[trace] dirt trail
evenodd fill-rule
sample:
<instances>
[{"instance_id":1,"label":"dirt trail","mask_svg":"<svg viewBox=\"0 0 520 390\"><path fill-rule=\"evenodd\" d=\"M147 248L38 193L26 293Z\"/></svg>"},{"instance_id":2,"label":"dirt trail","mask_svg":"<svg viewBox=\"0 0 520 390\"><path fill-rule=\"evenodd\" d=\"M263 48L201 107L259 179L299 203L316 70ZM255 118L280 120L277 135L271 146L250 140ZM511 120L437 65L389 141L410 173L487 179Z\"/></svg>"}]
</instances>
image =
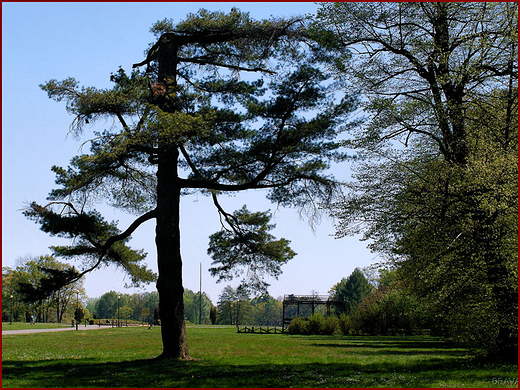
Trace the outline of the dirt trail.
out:
<instances>
[{"instance_id":1,"label":"dirt trail","mask_svg":"<svg viewBox=\"0 0 520 390\"><path fill-rule=\"evenodd\" d=\"M68 331L75 330L75 327L63 327L61 328L56 328L40 329L36 328L32 329L14 330L2 330L2 335L14 335L45 332ZM112 328L111 326L107 326L89 325L85 326L85 325L78 326L78 330L90 330L99 329Z\"/></svg>"}]
</instances>

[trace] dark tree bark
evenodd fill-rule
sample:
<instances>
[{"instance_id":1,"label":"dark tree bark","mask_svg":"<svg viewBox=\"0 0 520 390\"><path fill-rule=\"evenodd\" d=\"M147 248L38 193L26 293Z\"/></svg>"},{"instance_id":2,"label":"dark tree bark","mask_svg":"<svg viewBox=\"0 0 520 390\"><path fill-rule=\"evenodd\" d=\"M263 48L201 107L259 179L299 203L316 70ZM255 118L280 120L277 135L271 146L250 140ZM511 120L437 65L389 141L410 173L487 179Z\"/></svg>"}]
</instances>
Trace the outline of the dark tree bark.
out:
<instances>
[{"instance_id":1,"label":"dark tree bark","mask_svg":"<svg viewBox=\"0 0 520 390\"><path fill-rule=\"evenodd\" d=\"M189 354L185 326L185 319L183 293L181 244L180 237L180 202L182 185L178 175L179 146L159 135L159 144L157 178L157 203L156 236L157 257L159 276L157 284L161 322L161 332L163 344L163 351L159 358L189 359ZM158 99L154 102L164 111L175 112L177 108L175 91L177 84L178 45L173 39L164 41L164 36L158 41L163 44L159 47L158 60L159 67L158 80L160 85L164 86L165 98Z\"/></svg>"},{"instance_id":2,"label":"dark tree bark","mask_svg":"<svg viewBox=\"0 0 520 390\"><path fill-rule=\"evenodd\" d=\"M157 177L157 213L156 238L157 256L159 276L157 284L159 295L159 304L161 320L161 329L163 345L163 352L161 357L166 358L185 359L189 357L185 327L182 274L182 261L180 249L180 187L177 174L178 153L177 149L164 147L159 155Z\"/></svg>"}]
</instances>

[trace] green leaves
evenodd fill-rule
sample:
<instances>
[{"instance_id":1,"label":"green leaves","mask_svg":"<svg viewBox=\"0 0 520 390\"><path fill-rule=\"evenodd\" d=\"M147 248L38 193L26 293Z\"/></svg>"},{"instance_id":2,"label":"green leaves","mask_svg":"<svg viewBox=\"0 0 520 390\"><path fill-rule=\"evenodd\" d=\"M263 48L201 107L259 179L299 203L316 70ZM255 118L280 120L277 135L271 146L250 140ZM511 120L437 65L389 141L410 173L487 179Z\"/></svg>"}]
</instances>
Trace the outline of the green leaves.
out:
<instances>
[{"instance_id":1,"label":"green leaves","mask_svg":"<svg viewBox=\"0 0 520 390\"><path fill-rule=\"evenodd\" d=\"M66 198L82 202L100 197L104 197L116 207L136 212L148 211L155 203L155 195L154 190L156 178L154 174L146 168L149 164L146 151L154 149L138 142L144 137L143 132L133 135L126 131L119 134L104 133L91 143L91 154L85 154L74 157L68 169L54 166L52 170L56 173L56 183L62 187L52 190L49 196L49 200L60 200Z\"/></svg>"},{"instance_id":2,"label":"green leaves","mask_svg":"<svg viewBox=\"0 0 520 390\"><path fill-rule=\"evenodd\" d=\"M269 223L272 216L267 212L250 213L245 206L240 209L227 219L231 227L210 236L210 242L208 252L214 260L210 269L211 274L218 277L218 281L230 279L247 273L241 284L253 290L264 291L268 284L262 282L262 276L267 275L277 278L281 272L281 266L297 254L289 248L289 241L285 239L277 239L267 232L276 226Z\"/></svg>"},{"instance_id":3,"label":"green leaves","mask_svg":"<svg viewBox=\"0 0 520 390\"><path fill-rule=\"evenodd\" d=\"M266 59L279 49L278 45L284 44L281 42L303 35L301 22L303 18L289 20L275 19L256 21L250 18L249 14L234 8L227 14L219 11L213 12L202 9L194 14L189 14L185 20L175 25L171 20L165 19L155 24L151 30L157 36L168 36L164 34L175 34L180 41L189 41L194 44L185 49L193 59L197 53L199 58L211 59L214 63L220 60L227 61L256 61Z\"/></svg>"},{"instance_id":4,"label":"green leaves","mask_svg":"<svg viewBox=\"0 0 520 390\"><path fill-rule=\"evenodd\" d=\"M281 75L277 80L272 80L265 91L257 90L254 82L246 86L256 94L247 96L239 94L237 99L242 105L242 110L236 106L231 109L203 108L202 112L213 113L214 121L206 138L194 138L185 145L192 166L197 168L198 176L206 179L199 186L222 191L251 188L275 188L275 192L285 192L284 201L302 204L311 201L311 196L304 197L305 191L299 191L301 181L306 188L313 187L312 195L325 201L333 190L333 181L321 173L329 167L329 159L342 159L346 157L337 152L341 145L335 139L355 105L355 99L347 97L337 103L333 101L333 95L326 84L326 75L322 70L303 63L290 73ZM190 186L198 186L195 180ZM282 198L277 194L277 200Z\"/></svg>"},{"instance_id":5,"label":"green leaves","mask_svg":"<svg viewBox=\"0 0 520 390\"><path fill-rule=\"evenodd\" d=\"M29 305L20 310L30 312L34 310L33 304L46 305L50 304L49 297L58 304L62 304L62 313L67 304L62 301L69 301L72 291L82 290L81 283L76 283L79 274L77 270L68 264L60 262L51 256L47 255L25 261L24 263L19 265L13 270L7 269L5 281L11 294L15 294L23 302Z\"/></svg>"},{"instance_id":6,"label":"green leaves","mask_svg":"<svg viewBox=\"0 0 520 390\"><path fill-rule=\"evenodd\" d=\"M387 257L406 283L425 302L427 311L434 314L444 329L444 334L493 354L502 349L503 356L513 350L517 331L518 241L518 160L516 119L506 120L508 112L516 114L516 101L503 98L507 91L493 91L489 97L468 103L466 130L468 137L468 157L465 166L454 165L441 156L432 143L414 143L407 149L392 154L376 151L357 167L356 180L348 185L349 193L336 209L335 216L339 218L338 235L362 232L371 242L368 247Z\"/></svg>"},{"instance_id":7,"label":"green leaves","mask_svg":"<svg viewBox=\"0 0 520 390\"><path fill-rule=\"evenodd\" d=\"M334 298L339 300L344 299L345 301L346 314L350 314L354 309L373 289L360 269L356 268L348 278L343 278L340 282L333 286L330 292Z\"/></svg>"},{"instance_id":8,"label":"green leaves","mask_svg":"<svg viewBox=\"0 0 520 390\"><path fill-rule=\"evenodd\" d=\"M79 273L74 267L67 266L69 267L63 269L39 267L42 276L35 283L21 282L18 283L17 291L21 296L24 302L29 303L36 303L46 299L65 286L77 280Z\"/></svg>"}]
</instances>

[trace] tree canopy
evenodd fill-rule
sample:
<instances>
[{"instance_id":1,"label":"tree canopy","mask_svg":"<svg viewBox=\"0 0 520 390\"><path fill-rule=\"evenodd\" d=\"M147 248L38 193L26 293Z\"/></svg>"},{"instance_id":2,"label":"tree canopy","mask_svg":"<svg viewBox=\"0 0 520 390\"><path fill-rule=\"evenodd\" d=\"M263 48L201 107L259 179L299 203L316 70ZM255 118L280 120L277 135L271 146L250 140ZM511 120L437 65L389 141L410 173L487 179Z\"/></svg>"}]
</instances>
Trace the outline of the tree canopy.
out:
<instances>
[{"instance_id":1,"label":"tree canopy","mask_svg":"<svg viewBox=\"0 0 520 390\"><path fill-rule=\"evenodd\" d=\"M512 3L399 2L383 2L353 3L322 3L317 17L325 31L321 33L323 44L348 46L352 53L351 61L336 61L338 70L348 76L346 82L359 89L367 99L364 105L370 121L351 141L354 147L380 148L394 140L406 145L415 137L428 138L449 162L463 165L468 159L468 144L465 112L469 102L486 95L490 89L506 88L518 75L517 52L517 5Z\"/></svg>"}]
</instances>

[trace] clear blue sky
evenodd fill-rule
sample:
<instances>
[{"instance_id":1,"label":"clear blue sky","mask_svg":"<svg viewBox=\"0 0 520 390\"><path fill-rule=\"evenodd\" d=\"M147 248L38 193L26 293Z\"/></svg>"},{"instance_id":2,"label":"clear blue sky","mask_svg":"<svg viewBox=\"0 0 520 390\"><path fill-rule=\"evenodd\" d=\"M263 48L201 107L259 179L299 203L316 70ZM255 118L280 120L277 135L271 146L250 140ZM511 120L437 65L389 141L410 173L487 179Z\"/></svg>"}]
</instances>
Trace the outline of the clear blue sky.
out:
<instances>
[{"instance_id":1,"label":"clear blue sky","mask_svg":"<svg viewBox=\"0 0 520 390\"><path fill-rule=\"evenodd\" d=\"M50 80L73 77L85 86L110 87L109 76L121 66L129 71L132 64L142 60L148 44L155 41L149 30L152 24L167 17L180 22L187 14L202 9L228 11L233 7L250 12L252 17L288 16L316 12L317 6L312 2L246 3L189 3L139 3L122 3L2 3L2 265L13 267L17 258L29 255L38 256L50 253L49 246L64 243L62 239L53 238L40 231L38 226L24 217L20 211L25 202L34 201L44 204L47 195L54 186L54 175L50 170L52 165L67 166L70 159L80 152L81 142L66 134L73 118L65 111L64 105L50 100L38 85ZM357 267L364 267L378 260L357 237L336 240L331 236L334 232L333 221L325 217L314 233L294 209L280 209L266 200L264 192L253 192L222 199L228 210L235 210L247 203L250 210L275 210L276 224L275 236L290 239L293 250L299 254L285 266L279 280L270 279L270 294L275 297L285 294L309 294L313 290L323 294ZM199 263L203 264L203 288L215 304L225 284L217 284L207 271L212 261L206 253L209 235L220 229L219 218L208 198L193 196L182 199L181 229L185 287L197 291L199 284ZM88 296L97 297L110 290L131 293L137 290L124 288L125 274L110 266L86 277L85 284ZM132 236L131 246L148 252L147 263L151 269L157 270L154 242L154 224L151 220ZM122 231L134 218L99 204L99 208L107 220L119 220ZM344 180L349 177L349 165L336 167L336 176ZM110 127L112 122L100 124L101 129ZM149 285L146 290L155 290L155 285Z\"/></svg>"}]
</instances>

